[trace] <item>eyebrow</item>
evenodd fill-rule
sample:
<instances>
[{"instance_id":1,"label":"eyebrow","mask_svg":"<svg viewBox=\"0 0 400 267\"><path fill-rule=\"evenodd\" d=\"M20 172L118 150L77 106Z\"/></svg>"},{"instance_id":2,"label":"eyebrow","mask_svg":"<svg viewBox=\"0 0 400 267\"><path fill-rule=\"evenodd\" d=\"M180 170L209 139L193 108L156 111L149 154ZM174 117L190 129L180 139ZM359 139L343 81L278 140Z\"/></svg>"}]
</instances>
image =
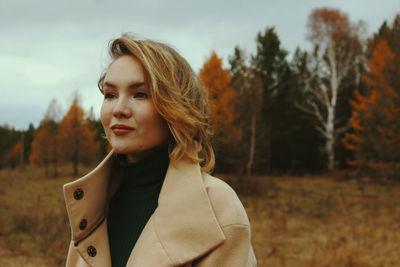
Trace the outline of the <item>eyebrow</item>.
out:
<instances>
[{"instance_id":1,"label":"eyebrow","mask_svg":"<svg viewBox=\"0 0 400 267\"><path fill-rule=\"evenodd\" d=\"M131 89L135 89L145 85L146 84L143 80L143 82L133 82L130 84L129 84L128 88ZM117 88L117 86L111 82L106 81L105 83L104 81L104 87Z\"/></svg>"}]
</instances>

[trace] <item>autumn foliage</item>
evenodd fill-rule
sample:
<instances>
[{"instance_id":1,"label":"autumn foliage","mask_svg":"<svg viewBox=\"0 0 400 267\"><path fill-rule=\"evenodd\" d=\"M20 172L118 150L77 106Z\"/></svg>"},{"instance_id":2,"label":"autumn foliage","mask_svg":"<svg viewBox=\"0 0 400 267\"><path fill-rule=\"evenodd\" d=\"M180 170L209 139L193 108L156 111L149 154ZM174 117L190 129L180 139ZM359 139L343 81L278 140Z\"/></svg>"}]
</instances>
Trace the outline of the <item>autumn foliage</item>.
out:
<instances>
[{"instance_id":1,"label":"autumn foliage","mask_svg":"<svg viewBox=\"0 0 400 267\"><path fill-rule=\"evenodd\" d=\"M214 52L210 53L199 72L199 76L208 92L210 107L210 119L213 130L212 142L216 157L216 173L237 173L239 184L255 174L298 174L317 173L355 166L349 173L357 173L376 163L386 170L398 165L400 171L400 14L395 17L392 24L384 22L378 31L366 40L364 23L360 21L353 22L345 11L323 7L311 10L308 18L306 38L311 44L310 49L297 48L290 62L290 53L284 47L275 28L267 26L264 31L260 31L255 38L256 52L252 55L236 46L233 56L228 57L230 65L224 66L223 59ZM87 117L77 97L63 117L52 103L37 130L32 124L27 131L16 130L0 124L0 168L26 163L46 168L46 174L51 170L53 176L57 176L59 166L65 163L72 164L74 176L78 174L78 164L90 164L107 153L107 143L104 137L102 123L93 116ZM376 173L369 177L382 177Z\"/></svg>"},{"instance_id":2,"label":"autumn foliage","mask_svg":"<svg viewBox=\"0 0 400 267\"><path fill-rule=\"evenodd\" d=\"M73 166L73 175L78 175L78 163L89 163L96 159L99 146L96 138L97 132L89 119L85 117L83 109L81 108L77 97L75 97L72 104L60 123L57 122L54 101L50 104L49 109L44 118L39 129L36 133L32 143L32 152L30 158L30 162L35 166L44 166L46 170L46 174L48 174L48 166L52 163L54 171L53 176L57 176L57 166L59 162L71 162Z\"/></svg>"},{"instance_id":3,"label":"autumn foliage","mask_svg":"<svg viewBox=\"0 0 400 267\"><path fill-rule=\"evenodd\" d=\"M64 117L60 124L59 131L57 138L60 145L62 158L65 161L73 163L73 175L78 176L78 163L88 163L96 159L97 154L99 147L96 137L97 134L95 129L88 118L85 118L83 109L80 106L77 98L75 98L67 113Z\"/></svg>"},{"instance_id":4,"label":"autumn foliage","mask_svg":"<svg viewBox=\"0 0 400 267\"><path fill-rule=\"evenodd\" d=\"M20 141L18 142L17 142L7 154L5 158L5 161L7 161L13 169L14 168L21 162L21 160L22 146Z\"/></svg>"},{"instance_id":5,"label":"autumn foliage","mask_svg":"<svg viewBox=\"0 0 400 267\"><path fill-rule=\"evenodd\" d=\"M54 176L57 176L57 163L59 160L59 153L57 139L57 122L47 118L42 121L41 126L36 133L32 142L31 148L32 152L30 156L30 161L33 166L39 167L44 166L46 171L46 175L48 175L48 168L50 164L53 164Z\"/></svg>"},{"instance_id":6,"label":"autumn foliage","mask_svg":"<svg viewBox=\"0 0 400 267\"><path fill-rule=\"evenodd\" d=\"M233 123L235 119L235 108L236 92L233 87L230 86L231 80L229 69L224 69L222 65L222 59L218 57L216 53L212 52L211 56L206 61L200 71L200 77L202 80L209 93L209 97L211 109L211 114L215 138L217 143L226 144L239 140L241 136L239 129L233 126Z\"/></svg>"},{"instance_id":7,"label":"autumn foliage","mask_svg":"<svg viewBox=\"0 0 400 267\"><path fill-rule=\"evenodd\" d=\"M352 131L347 133L343 141L347 149L351 150L355 152L355 160L348 160L349 165L361 165L369 161L392 163L400 161L400 100L399 89L392 86L394 80L398 79L399 69L394 63L397 56L390 48L386 40L384 39L378 42L371 58L367 63L370 72L362 77L364 82L369 87L369 94L363 95L356 89L355 94L356 100L350 102L353 109L350 121L352 127Z\"/></svg>"}]
</instances>

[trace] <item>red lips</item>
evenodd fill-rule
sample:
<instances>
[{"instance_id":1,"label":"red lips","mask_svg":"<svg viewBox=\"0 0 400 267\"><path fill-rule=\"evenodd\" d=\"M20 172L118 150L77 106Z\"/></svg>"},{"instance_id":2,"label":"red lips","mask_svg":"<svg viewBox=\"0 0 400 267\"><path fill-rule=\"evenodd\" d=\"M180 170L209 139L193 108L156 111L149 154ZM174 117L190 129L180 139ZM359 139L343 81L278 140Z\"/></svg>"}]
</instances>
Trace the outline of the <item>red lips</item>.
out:
<instances>
[{"instance_id":1,"label":"red lips","mask_svg":"<svg viewBox=\"0 0 400 267\"><path fill-rule=\"evenodd\" d=\"M121 124L116 124L112 126L111 129L115 135L120 136L128 134L135 130L135 129L129 126Z\"/></svg>"}]
</instances>

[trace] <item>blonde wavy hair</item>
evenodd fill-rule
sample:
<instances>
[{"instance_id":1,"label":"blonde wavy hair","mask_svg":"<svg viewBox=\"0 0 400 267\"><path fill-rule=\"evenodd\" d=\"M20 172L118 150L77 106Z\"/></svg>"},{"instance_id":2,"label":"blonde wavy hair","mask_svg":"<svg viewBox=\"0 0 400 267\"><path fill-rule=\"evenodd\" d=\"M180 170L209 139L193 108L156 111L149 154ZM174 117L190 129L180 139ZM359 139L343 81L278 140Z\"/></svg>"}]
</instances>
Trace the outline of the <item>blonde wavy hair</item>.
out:
<instances>
[{"instance_id":1,"label":"blonde wavy hair","mask_svg":"<svg viewBox=\"0 0 400 267\"><path fill-rule=\"evenodd\" d=\"M171 159L176 160L186 157L197 163L201 163L202 171L209 171L214 167L215 161L214 152L209 137L211 134L211 128L209 120L209 110L208 93L203 84L199 78L192 69L188 62L174 49L166 44L150 40L139 40L125 34L120 37L111 41L109 47L109 52L112 59L112 62L124 55L131 55L140 61L143 67L145 73L146 81L150 91L150 96L158 112L167 123L173 138L170 148L169 155ZM103 94L103 84L107 69L99 79L98 84L99 89Z\"/></svg>"}]
</instances>

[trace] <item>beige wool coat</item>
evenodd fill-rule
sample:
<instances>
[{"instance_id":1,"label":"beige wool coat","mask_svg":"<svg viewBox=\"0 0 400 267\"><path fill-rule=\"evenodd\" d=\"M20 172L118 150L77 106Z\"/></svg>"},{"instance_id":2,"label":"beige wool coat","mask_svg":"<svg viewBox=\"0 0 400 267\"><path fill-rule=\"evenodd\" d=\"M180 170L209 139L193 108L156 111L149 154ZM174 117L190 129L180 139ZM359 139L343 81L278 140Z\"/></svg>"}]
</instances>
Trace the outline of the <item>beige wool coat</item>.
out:
<instances>
[{"instance_id":1,"label":"beige wool coat","mask_svg":"<svg viewBox=\"0 0 400 267\"><path fill-rule=\"evenodd\" d=\"M243 206L235 193L227 184L220 180L200 171L200 165L182 160L178 162L170 162L159 197L157 208L147 223L130 255L127 266L134 267L171 266L228 267L256 266L256 261L250 239L250 224ZM68 253L66 266L73 266L111 266L111 262L107 229L107 212L109 200L119 186L122 178L121 171L114 162L116 155L111 152L92 172L77 180L63 186L64 195L71 228L72 238Z\"/></svg>"}]
</instances>

